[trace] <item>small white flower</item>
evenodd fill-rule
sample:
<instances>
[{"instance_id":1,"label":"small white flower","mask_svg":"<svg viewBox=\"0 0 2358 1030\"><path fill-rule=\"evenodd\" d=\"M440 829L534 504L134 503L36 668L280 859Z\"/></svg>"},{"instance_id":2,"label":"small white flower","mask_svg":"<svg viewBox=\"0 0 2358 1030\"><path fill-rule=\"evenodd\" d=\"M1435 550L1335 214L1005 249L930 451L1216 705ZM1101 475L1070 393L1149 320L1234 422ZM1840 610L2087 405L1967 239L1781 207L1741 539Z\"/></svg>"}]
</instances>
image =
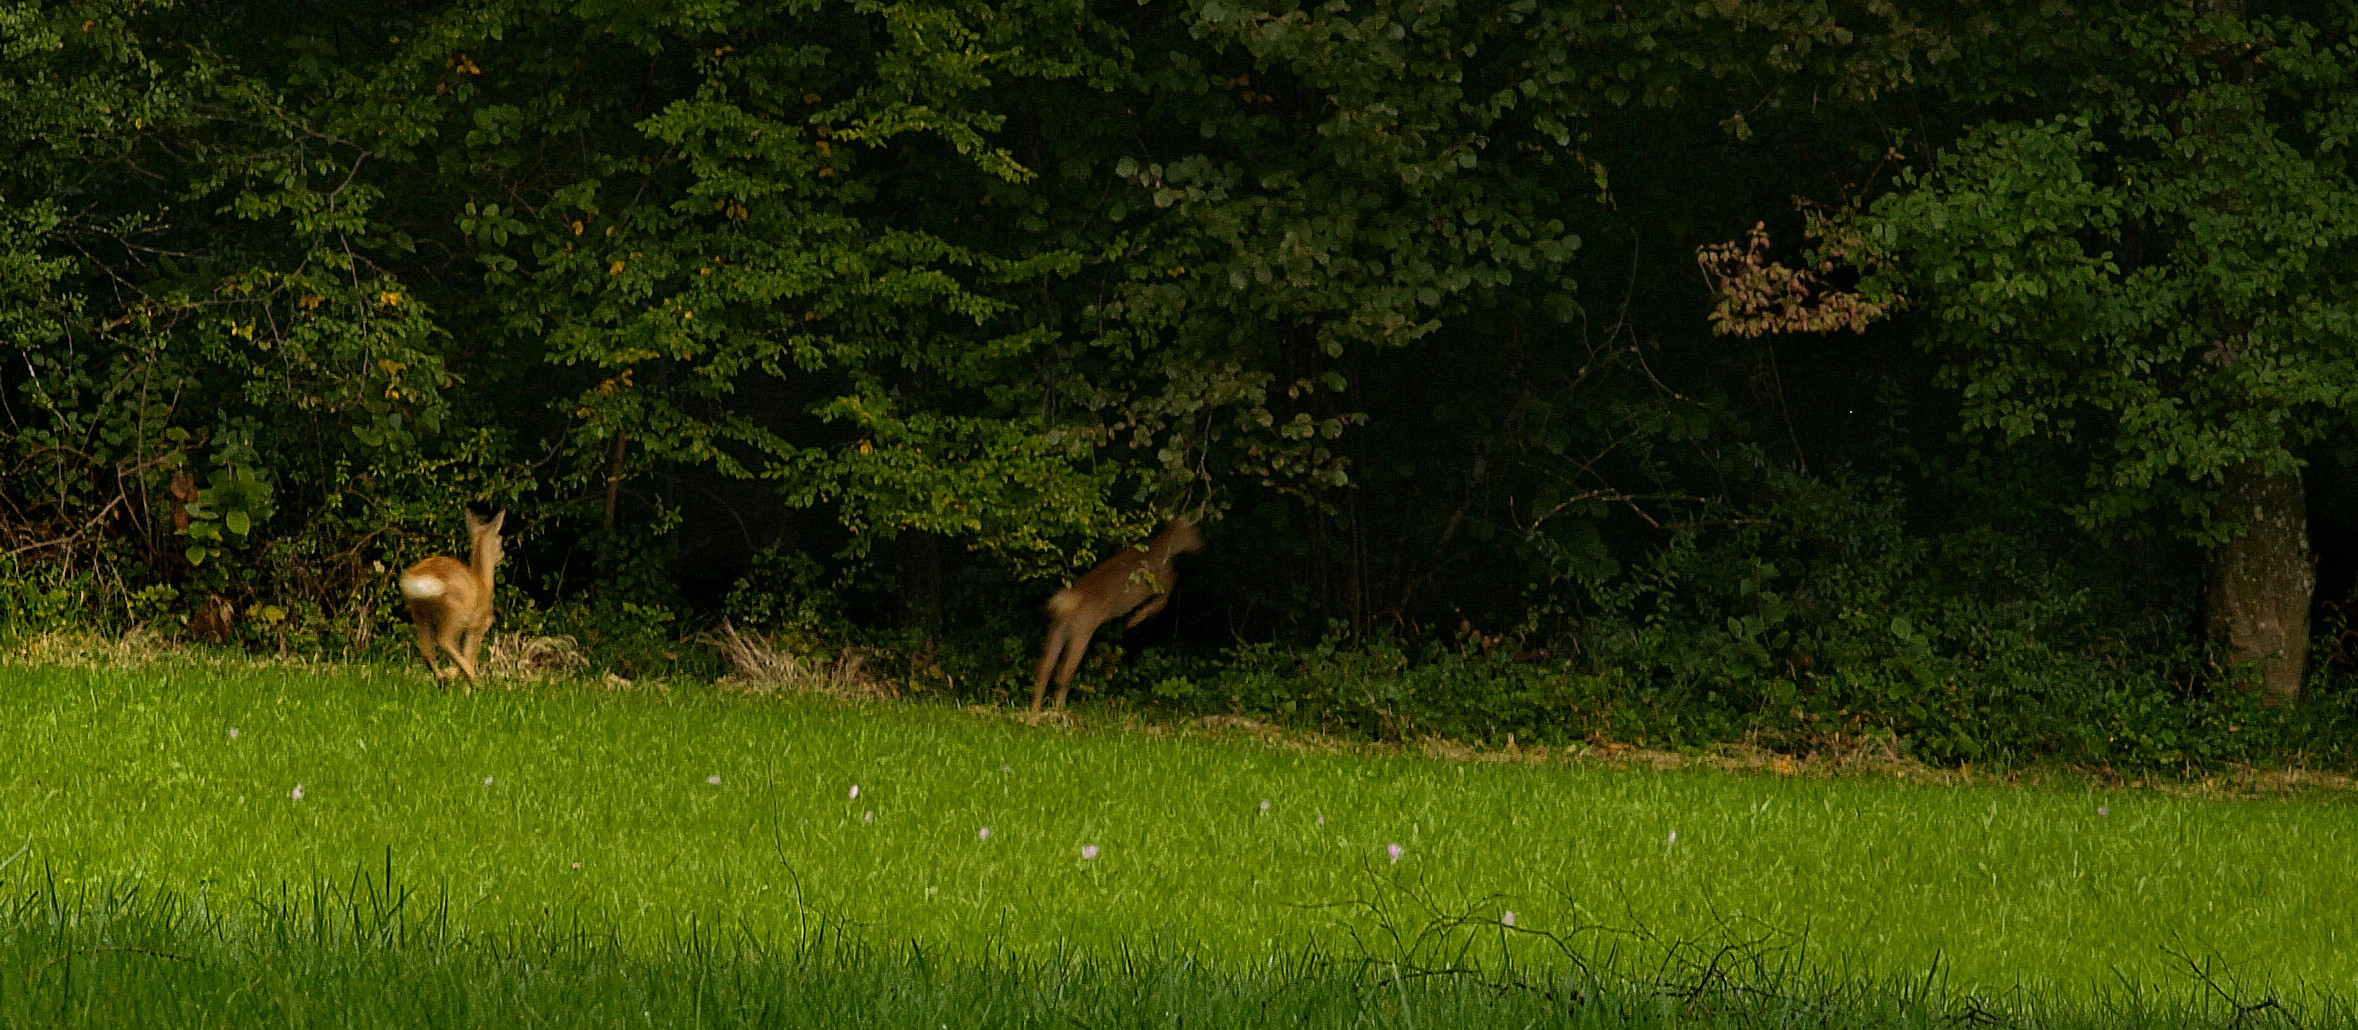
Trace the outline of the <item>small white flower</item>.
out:
<instances>
[{"instance_id":1,"label":"small white flower","mask_svg":"<svg viewBox=\"0 0 2358 1030\"><path fill-rule=\"evenodd\" d=\"M1272 804L1270 800L1264 799L1259 802L1259 810L1263 813L1270 811Z\"/></svg>"},{"instance_id":2,"label":"small white flower","mask_svg":"<svg viewBox=\"0 0 2358 1030\"><path fill-rule=\"evenodd\" d=\"M860 794L860 789L858 785L854 784L849 787L848 797L851 799L857 799Z\"/></svg>"},{"instance_id":3,"label":"small white flower","mask_svg":"<svg viewBox=\"0 0 2358 1030\"><path fill-rule=\"evenodd\" d=\"M299 801L303 798L303 786L298 783L294 787L291 793L291 799Z\"/></svg>"},{"instance_id":4,"label":"small white flower","mask_svg":"<svg viewBox=\"0 0 2358 1030\"><path fill-rule=\"evenodd\" d=\"M1321 812L1316 816L1315 823L1319 826L1324 826L1326 822L1325 818Z\"/></svg>"},{"instance_id":5,"label":"small white flower","mask_svg":"<svg viewBox=\"0 0 2358 1030\"><path fill-rule=\"evenodd\" d=\"M489 776L483 777L482 784L485 786L491 786L494 782L494 778Z\"/></svg>"},{"instance_id":6,"label":"small white flower","mask_svg":"<svg viewBox=\"0 0 2358 1030\"><path fill-rule=\"evenodd\" d=\"M1515 914L1512 910L1508 910L1503 913L1501 920L1502 925L1509 927L1513 927L1516 922L1516 918Z\"/></svg>"},{"instance_id":7,"label":"small white flower","mask_svg":"<svg viewBox=\"0 0 2358 1030\"><path fill-rule=\"evenodd\" d=\"M863 822L872 824L875 820L875 813L871 810L863 813Z\"/></svg>"},{"instance_id":8,"label":"small white flower","mask_svg":"<svg viewBox=\"0 0 2358 1030\"><path fill-rule=\"evenodd\" d=\"M1673 830L1668 833L1666 840L1666 846L1670 846L1675 845L1678 836L1676 831Z\"/></svg>"},{"instance_id":9,"label":"small white flower","mask_svg":"<svg viewBox=\"0 0 2358 1030\"><path fill-rule=\"evenodd\" d=\"M581 867L581 863L579 861L571 862L571 868L578 871Z\"/></svg>"},{"instance_id":10,"label":"small white flower","mask_svg":"<svg viewBox=\"0 0 2358 1030\"><path fill-rule=\"evenodd\" d=\"M1097 855L1099 850L1097 846L1092 844L1082 847L1080 853L1082 859L1087 860L1093 860Z\"/></svg>"},{"instance_id":11,"label":"small white flower","mask_svg":"<svg viewBox=\"0 0 2358 1030\"><path fill-rule=\"evenodd\" d=\"M237 739L240 735L239 729L235 727L228 728L228 737L233 740Z\"/></svg>"},{"instance_id":12,"label":"small white flower","mask_svg":"<svg viewBox=\"0 0 2358 1030\"><path fill-rule=\"evenodd\" d=\"M1403 849L1401 845L1395 843L1387 845L1387 852L1391 863L1396 864L1399 862L1403 854Z\"/></svg>"},{"instance_id":13,"label":"small white flower","mask_svg":"<svg viewBox=\"0 0 2358 1030\"><path fill-rule=\"evenodd\" d=\"M709 785L718 786L722 784L722 778L718 775L713 775L708 777L706 781Z\"/></svg>"},{"instance_id":14,"label":"small white flower","mask_svg":"<svg viewBox=\"0 0 2358 1030\"><path fill-rule=\"evenodd\" d=\"M985 826L978 829L978 840L988 840L991 834L991 829Z\"/></svg>"}]
</instances>

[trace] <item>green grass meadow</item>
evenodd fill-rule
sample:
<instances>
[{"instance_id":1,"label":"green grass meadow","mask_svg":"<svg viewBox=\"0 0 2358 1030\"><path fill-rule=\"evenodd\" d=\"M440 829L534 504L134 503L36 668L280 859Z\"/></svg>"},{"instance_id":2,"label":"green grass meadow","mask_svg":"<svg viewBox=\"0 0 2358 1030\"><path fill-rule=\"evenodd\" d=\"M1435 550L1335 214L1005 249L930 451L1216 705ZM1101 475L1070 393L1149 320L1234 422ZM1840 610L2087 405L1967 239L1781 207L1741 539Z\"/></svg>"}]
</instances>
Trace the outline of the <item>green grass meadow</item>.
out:
<instances>
[{"instance_id":1,"label":"green grass meadow","mask_svg":"<svg viewBox=\"0 0 2358 1030\"><path fill-rule=\"evenodd\" d=\"M346 1004L443 1025L813 1025L842 1020L961 1025L1193 1025L1291 1020L1348 1025L1551 1025L1767 1020L1762 1008L1701 1008L1661 984L1724 985L1764 974L1819 985L1812 1024L1907 1025L1907 984L1938 991L1923 1026L1997 998L2030 1023L2233 1019L2239 1006L2275 995L2312 1026L2347 1017L2358 982L2358 802L2337 792L2230 802L2095 788L1944 786L1865 776L1825 779L1317 752L1225 739L1038 726L946 708L729 695L706 688L613 692L574 683L444 694L407 670L297 670L181 663L130 671L0 666L0 1024L101 1024L130 1005L177 1006L169 1025L235 1025L259 1010L295 1024ZM1632 999L1615 1009L1577 1004L1610 982Z\"/></svg>"}]
</instances>

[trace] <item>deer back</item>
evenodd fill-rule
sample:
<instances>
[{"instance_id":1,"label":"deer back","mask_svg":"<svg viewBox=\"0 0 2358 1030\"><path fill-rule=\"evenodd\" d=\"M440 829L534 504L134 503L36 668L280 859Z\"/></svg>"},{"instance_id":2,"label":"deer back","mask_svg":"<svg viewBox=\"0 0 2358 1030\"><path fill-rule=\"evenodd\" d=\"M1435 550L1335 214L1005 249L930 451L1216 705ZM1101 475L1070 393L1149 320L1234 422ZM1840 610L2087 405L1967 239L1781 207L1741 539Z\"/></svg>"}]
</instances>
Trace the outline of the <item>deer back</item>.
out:
<instances>
[{"instance_id":1,"label":"deer back","mask_svg":"<svg viewBox=\"0 0 2358 1030\"><path fill-rule=\"evenodd\" d=\"M1152 538L1145 549L1126 548L1109 557L1050 600L1048 608L1057 620L1074 620L1091 627L1127 613L1155 595L1170 591L1176 578L1173 559L1179 554L1202 549L1202 538L1191 521L1179 519Z\"/></svg>"},{"instance_id":2,"label":"deer back","mask_svg":"<svg viewBox=\"0 0 2358 1030\"><path fill-rule=\"evenodd\" d=\"M400 584L413 618L438 626L453 621L477 621L488 616L491 603L491 587L467 564L446 556L434 556L415 563L401 575Z\"/></svg>"},{"instance_id":3,"label":"deer back","mask_svg":"<svg viewBox=\"0 0 2358 1030\"><path fill-rule=\"evenodd\" d=\"M1072 614L1094 625L1128 612L1156 592L1146 574L1147 556L1135 550L1126 549L1102 562L1068 588L1068 593L1078 596L1069 609Z\"/></svg>"}]
</instances>

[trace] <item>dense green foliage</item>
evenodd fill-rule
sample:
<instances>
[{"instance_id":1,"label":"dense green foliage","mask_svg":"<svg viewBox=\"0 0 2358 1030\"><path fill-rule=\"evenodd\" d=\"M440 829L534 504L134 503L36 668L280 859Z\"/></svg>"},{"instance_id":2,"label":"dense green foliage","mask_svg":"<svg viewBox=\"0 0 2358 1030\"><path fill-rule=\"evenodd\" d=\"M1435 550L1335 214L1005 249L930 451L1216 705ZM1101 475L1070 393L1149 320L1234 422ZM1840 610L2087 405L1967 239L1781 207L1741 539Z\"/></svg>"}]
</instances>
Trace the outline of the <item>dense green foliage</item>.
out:
<instances>
[{"instance_id":1,"label":"dense green foliage","mask_svg":"<svg viewBox=\"0 0 2358 1030\"><path fill-rule=\"evenodd\" d=\"M903 687L987 701L1025 694L1037 601L1061 577L1179 513L1208 522L1174 614L1103 650L1085 684L1140 705L1251 712L1350 733L1700 743L1750 735L1795 748L1875 737L1941 762L2041 758L2152 768L2351 754L2340 601L2351 592L2352 336L2351 11L2346 5L1768 2L858 2L567 4L506 0L310 6L93 0L0 5L0 384L0 603L11 623L190 626L276 650L398 653L392 568L451 547L462 506L511 510L506 628L575 636L599 664L628 676L709 658L682 643L725 616L817 652L856 644ZM2201 550L2237 532L2218 497L2236 467L2305 482L2321 561L2311 686L2293 706L2256 711L2201 630ZM1770 333L1727 318L1728 280L1696 274L1696 251L1766 224L1758 259L1802 294Z\"/></svg>"},{"instance_id":2,"label":"dense green foliage","mask_svg":"<svg viewBox=\"0 0 2358 1030\"><path fill-rule=\"evenodd\" d=\"M2358 179L2347 150L2358 131L2358 95L2348 42L2295 19L2201 17L2184 10L2097 27L2073 79L2013 117L1976 124L1876 205L1872 231L1929 303L1929 343L1951 364L1967 424L2016 439L2040 433L2085 442L2091 454L2087 501L2068 509L2083 522L2107 525L2163 509L2162 529L2210 529L2204 489L2239 461L2297 470L2304 448L2328 438L2345 447L2358 389L2358 297L2350 284L2358 250ZM2017 95L2036 77L2027 67L1991 74L1990 91Z\"/></svg>"}]
</instances>

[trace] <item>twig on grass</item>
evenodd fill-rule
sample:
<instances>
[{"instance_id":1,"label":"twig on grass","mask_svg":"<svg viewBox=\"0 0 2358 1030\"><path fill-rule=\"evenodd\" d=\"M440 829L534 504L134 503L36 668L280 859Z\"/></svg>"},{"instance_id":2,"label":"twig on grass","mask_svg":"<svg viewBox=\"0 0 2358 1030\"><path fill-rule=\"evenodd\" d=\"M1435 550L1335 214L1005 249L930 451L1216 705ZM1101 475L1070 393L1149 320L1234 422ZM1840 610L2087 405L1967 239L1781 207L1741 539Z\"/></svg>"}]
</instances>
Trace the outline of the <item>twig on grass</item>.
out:
<instances>
[{"instance_id":1,"label":"twig on grass","mask_svg":"<svg viewBox=\"0 0 2358 1030\"><path fill-rule=\"evenodd\" d=\"M2262 1013L2271 1012L2297 1030L2302 1030L2303 1024L2274 994L2266 995L2256 1002L2247 1002L2220 984L2213 968L2213 958L2199 960L2172 946L2165 945L2159 950L2185 965L2189 973L2206 988L2235 1010L2235 1017L2229 1026L2240 1030Z\"/></svg>"},{"instance_id":2,"label":"twig on grass","mask_svg":"<svg viewBox=\"0 0 2358 1030\"><path fill-rule=\"evenodd\" d=\"M127 945L105 945L103 946L91 946L72 949L51 958L43 964L43 969L78 956L106 953L125 953L136 954L182 962L192 962L196 961L193 957L181 955L143 947Z\"/></svg>"}]
</instances>

